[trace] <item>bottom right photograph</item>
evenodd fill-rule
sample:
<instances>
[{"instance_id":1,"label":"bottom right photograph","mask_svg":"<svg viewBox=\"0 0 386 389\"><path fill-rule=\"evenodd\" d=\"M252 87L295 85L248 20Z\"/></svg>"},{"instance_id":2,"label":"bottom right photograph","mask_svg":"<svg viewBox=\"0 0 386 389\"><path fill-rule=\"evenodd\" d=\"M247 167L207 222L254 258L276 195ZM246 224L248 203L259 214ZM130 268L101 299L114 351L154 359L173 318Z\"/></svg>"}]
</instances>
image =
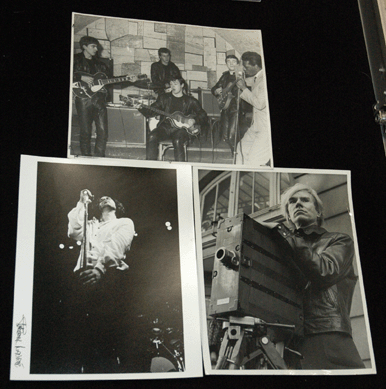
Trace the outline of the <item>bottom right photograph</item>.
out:
<instances>
[{"instance_id":1,"label":"bottom right photograph","mask_svg":"<svg viewBox=\"0 0 386 389\"><path fill-rule=\"evenodd\" d=\"M215 170L194 167L195 211L198 266L201 292L202 338L205 372L211 374L374 374L376 370L356 236L349 171L332 171L289 169L257 170Z\"/></svg>"}]
</instances>

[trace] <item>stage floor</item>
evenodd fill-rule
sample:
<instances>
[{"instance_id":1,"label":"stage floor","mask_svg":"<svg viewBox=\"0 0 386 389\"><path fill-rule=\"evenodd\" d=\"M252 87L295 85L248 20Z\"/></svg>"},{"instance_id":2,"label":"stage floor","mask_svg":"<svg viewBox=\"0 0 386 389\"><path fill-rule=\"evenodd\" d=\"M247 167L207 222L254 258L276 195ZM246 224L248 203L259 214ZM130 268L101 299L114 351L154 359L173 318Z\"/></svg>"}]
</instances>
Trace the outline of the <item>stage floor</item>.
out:
<instances>
[{"instance_id":1,"label":"stage floor","mask_svg":"<svg viewBox=\"0 0 386 389\"><path fill-rule=\"evenodd\" d=\"M187 153L188 157L188 162L210 163L229 164L233 163L232 155L228 144L215 138L214 141L203 136L199 138L196 138L191 141L188 147ZM142 160L146 160L146 146L143 144L131 144L123 142L107 142L106 157L111 158L131 159ZM71 155L75 156L80 155L80 151L78 133L73 132L70 146L71 150ZM165 161L173 161L174 157L173 150L168 150L165 154ZM95 138L92 138L92 151L95 142Z\"/></svg>"}]
</instances>

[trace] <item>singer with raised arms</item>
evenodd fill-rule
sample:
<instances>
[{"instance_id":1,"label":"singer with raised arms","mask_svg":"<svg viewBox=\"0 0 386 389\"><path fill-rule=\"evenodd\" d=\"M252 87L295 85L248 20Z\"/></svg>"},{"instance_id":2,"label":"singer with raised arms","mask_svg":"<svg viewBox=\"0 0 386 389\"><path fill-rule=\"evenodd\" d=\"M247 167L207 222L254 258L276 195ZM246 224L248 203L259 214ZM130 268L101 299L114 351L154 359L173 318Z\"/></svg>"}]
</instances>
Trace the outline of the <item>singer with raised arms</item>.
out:
<instances>
[{"instance_id":1,"label":"singer with raised arms","mask_svg":"<svg viewBox=\"0 0 386 389\"><path fill-rule=\"evenodd\" d=\"M79 322L79 362L82 373L121 372L125 365L124 361L127 360L127 346L124 346L127 341L127 324L124 319L128 300L126 294L128 279L127 275L129 267L126 258L126 254L130 249L132 241L135 235L134 223L130 218L120 217L124 212L124 207L119 201L107 196L98 199L92 207L99 216L88 220L88 207L93 198L90 190L85 189L80 192L80 198L76 206L68 213L68 233L69 237L82 242L81 251L74 269L75 279L74 286L77 291L79 303L78 312L75 316Z\"/></svg>"},{"instance_id":2,"label":"singer with raised arms","mask_svg":"<svg viewBox=\"0 0 386 389\"><path fill-rule=\"evenodd\" d=\"M75 208L71 210L68 215L69 223L68 236L78 241L84 241L88 247L84 247L79 256L78 262L74 271L82 270L79 275L84 284L93 284L99 281L109 268L115 268L122 271L128 270L128 266L125 261L126 255L126 251L129 251L135 233L134 228L134 224L130 218L117 218L116 213L124 211L123 205L119 202L107 196L101 197L98 201L98 206L100 214L100 219L93 218L85 224L85 210L90 202L92 195L90 191L86 189L81 191L80 199ZM82 268L82 263L84 259L85 248L87 253L86 266ZM85 226L87 230L85 235L84 233Z\"/></svg>"}]
</instances>

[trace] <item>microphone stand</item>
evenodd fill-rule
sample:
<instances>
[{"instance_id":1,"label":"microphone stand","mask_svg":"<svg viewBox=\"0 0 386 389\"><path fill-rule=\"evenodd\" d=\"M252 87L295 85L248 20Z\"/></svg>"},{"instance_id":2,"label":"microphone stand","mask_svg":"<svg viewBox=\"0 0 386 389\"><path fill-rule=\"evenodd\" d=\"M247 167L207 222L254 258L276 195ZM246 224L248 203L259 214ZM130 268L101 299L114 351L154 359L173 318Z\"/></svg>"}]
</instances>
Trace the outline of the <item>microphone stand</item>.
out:
<instances>
[{"instance_id":1,"label":"microphone stand","mask_svg":"<svg viewBox=\"0 0 386 389\"><path fill-rule=\"evenodd\" d=\"M87 288L81 287L78 289L80 305L79 306L81 310L80 313L81 315L78 327L85 345L80 354L80 372L85 374L85 365L87 367L90 362L91 349L90 344L90 325L94 318L90 316L90 309L92 312L90 301L92 298L92 294L88 293ZM78 277L83 271L87 270L88 261L87 257L88 249L87 229L88 219L88 206L91 202L94 196L90 195L88 190L84 190L83 193L84 215L83 229L82 250L82 255Z\"/></svg>"},{"instance_id":2,"label":"microphone stand","mask_svg":"<svg viewBox=\"0 0 386 389\"><path fill-rule=\"evenodd\" d=\"M235 129L235 133L233 153L233 164L236 164L237 150L237 142L240 134L239 127L239 119L240 99L240 89L239 87L237 91L236 102L236 114ZM241 79L243 78L241 75ZM241 147L240 150L241 152Z\"/></svg>"},{"instance_id":3,"label":"microphone stand","mask_svg":"<svg viewBox=\"0 0 386 389\"><path fill-rule=\"evenodd\" d=\"M82 250L83 256L81 262L80 270L83 271L87 269L87 261L88 243L87 234L88 212L88 206L91 201L89 195L87 191L83 191L84 199L84 220L83 231Z\"/></svg>"}]
</instances>

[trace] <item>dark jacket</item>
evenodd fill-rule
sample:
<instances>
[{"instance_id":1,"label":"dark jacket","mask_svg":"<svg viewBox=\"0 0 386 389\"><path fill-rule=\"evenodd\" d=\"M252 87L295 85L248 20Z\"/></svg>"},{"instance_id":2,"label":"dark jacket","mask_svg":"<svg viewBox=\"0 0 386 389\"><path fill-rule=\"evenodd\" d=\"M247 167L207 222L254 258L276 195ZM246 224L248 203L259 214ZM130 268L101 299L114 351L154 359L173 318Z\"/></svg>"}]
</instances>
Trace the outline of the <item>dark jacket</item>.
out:
<instances>
[{"instance_id":1,"label":"dark jacket","mask_svg":"<svg viewBox=\"0 0 386 389\"><path fill-rule=\"evenodd\" d=\"M74 55L73 70L73 81L75 82L80 81L81 75L76 72L85 72L91 75L93 75L98 72L102 72L106 74L107 77L111 77L111 75L108 66L102 61L98 57L94 56L91 61L86 60L85 55L84 57L83 51L79 53Z\"/></svg>"},{"instance_id":2,"label":"dark jacket","mask_svg":"<svg viewBox=\"0 0 386 389\"><path fill-rule=\"evenodd\" d=\"M217 90L220 86L223 90L224 89L229 85L227 84L234 82L236 79L235 73L232 74L231 75L229 71L225 71L217 82L214 87L211 88L211 92L214 96L218 96L215 94L216 88ZM237 92L238 88L235 84L231 90L233 95L237 97Z\"/></svg>"},{"instance_id":3,"label":"dark jacket","mask_svg":"<svg viewBox=\"0 0 386 389\"><path fill-rule=\"evenodd\" d=\"M170 82L171 77L176 79L181 78L181 74L179 69L174 63L170 61L167 66L163 65L160 60L151 65L151 79L153 84L157 86L156 92L162 92L165 88L165 84Z\"/></svg>"},{"instance_id":4,"label":"dark jacket","mask_svg":"<svg viewBox=\"0 0 386 389\"><path fill-rule=\"evenodd\" d=\"M293 259L309 281L308 287L306 287L303 304L304 312L304 335L337 331L352 334L350 316L350 311L354 289L357 279L353 268L354 250L353 240L347 235L335 232L329 232L319 226L311 226L307 228L293 231L288 230L283 224L277 227L279 233L284 237L293 249Z\"/></svg>"},{"instance_id":5,"label":"dark jacket","mask_svg":"<svg viewBox=\"0 0 386 389\"><path fill-rule=\"evenodd\" d=\"M191 96L183 95L183 109L182 114L187 115L194 114L196 123L200 124L203 131L207 129L208 124L208 120L207 113L203 109L200 104L198 100ZM172 99L172 93L167 93L158 96L157 100L150 106L157 109L158 109L167 113L174 113L170 111ZM140 109L141 113L149 117L159 115L159 114L144 107ZM166 119L162 116L159 125Z\"/></svg>"}]
</instances>

